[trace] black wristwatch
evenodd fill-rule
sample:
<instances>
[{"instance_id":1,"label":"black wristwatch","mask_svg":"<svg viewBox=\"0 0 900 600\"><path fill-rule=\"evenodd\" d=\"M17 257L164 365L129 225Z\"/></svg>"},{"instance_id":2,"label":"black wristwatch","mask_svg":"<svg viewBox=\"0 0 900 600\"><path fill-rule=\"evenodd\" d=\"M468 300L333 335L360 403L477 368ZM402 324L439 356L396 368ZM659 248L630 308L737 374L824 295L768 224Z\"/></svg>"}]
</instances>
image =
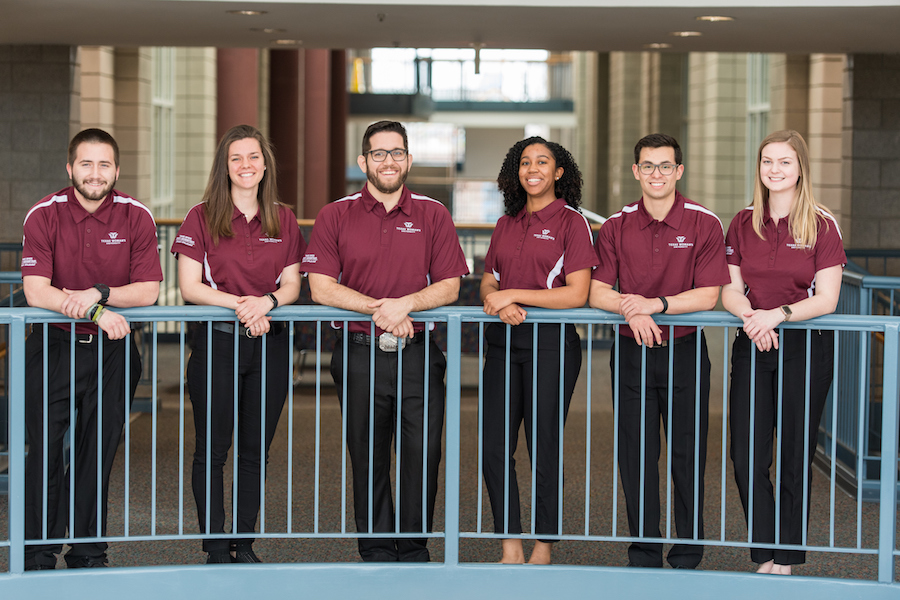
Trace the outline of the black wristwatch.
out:
<instances>
[{"instance_id":1,"label":"black wristwatch","mask_svg":"<svg viewBox=\"0 0 900 600\"><path fill-rule=\"evenodd\" d=\"M92 286L96 289L101 293L101 298L98 303L101 305L106 305L108 301L110 293L110 287L104 284L99 283Z\"/></svg>"},{"instance_id":2,"label":"black wristwatch","mask_svg":"<svg viewBox=\"0 0 900 600\"><path fill-rule=\"evenodd\" d=\"M265 296L271 300L273 304L273 310L278 307L279 304L277 299L273 293L266 293Z\"/></svg>"}]
</instances>

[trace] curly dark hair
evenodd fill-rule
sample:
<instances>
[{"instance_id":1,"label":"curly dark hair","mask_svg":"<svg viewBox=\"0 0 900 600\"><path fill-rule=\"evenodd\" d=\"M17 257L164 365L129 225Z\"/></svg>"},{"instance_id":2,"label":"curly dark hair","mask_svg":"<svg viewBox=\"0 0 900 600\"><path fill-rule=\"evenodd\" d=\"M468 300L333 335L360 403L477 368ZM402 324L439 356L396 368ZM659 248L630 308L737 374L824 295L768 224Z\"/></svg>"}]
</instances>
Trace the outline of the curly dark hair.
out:
<instances>
[{"instance_id":1,"label":"curly dark hair","mask_svg":"<svg viewBox=\"0 0 900 600\"><path fill-rule=\"evenodd\" d=\"M578 209L581 204L583 179L578 167L569 151L557 143L547 141L540 137L535 136L520 141L511 147L506 156L497 179L498 187L504 198L505 214L509 216L516 216L525 205L527 200L527 195L519 180L519 164L523 150L533 144L541 144L546 146L552 153L557 166L563 168L563 174L555 184L555 191L557 198L563 198L571 207Z\"/></svg>"}]
</instances>

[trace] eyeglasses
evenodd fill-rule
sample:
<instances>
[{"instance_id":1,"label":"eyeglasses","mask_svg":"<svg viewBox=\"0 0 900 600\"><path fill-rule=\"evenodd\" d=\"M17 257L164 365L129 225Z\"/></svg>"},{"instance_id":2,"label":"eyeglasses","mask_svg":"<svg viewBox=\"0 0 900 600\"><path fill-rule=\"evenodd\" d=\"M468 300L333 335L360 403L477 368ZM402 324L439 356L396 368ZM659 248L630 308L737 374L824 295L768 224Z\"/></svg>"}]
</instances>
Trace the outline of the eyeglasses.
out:
<instances>
[{"instance_id":1,"label":"eyeglasses","mask_svg":"<svg viewBox=\"0 0 900 600\"><path fill-rule=\"evenodd\" d=\"M642 174L647 176L652 175L657 168L662 176L668 176L674 173L678 165L669 163L665 163L657 165L650 163L642 163L638 165L639 170Z\"/></svg>"},{"instance_id":2,"label":"eyeglasses","mask_svg":"<svg viewBox=\"0 0 900 600\"><path fill-rule=\"evenodd\" d=\"M389 151L381 149L371 150L368 152L375 162L383 162L389 154L397 162L404 160L407 156L407 150L398 148Z\"/></svg>"}]
</instances>

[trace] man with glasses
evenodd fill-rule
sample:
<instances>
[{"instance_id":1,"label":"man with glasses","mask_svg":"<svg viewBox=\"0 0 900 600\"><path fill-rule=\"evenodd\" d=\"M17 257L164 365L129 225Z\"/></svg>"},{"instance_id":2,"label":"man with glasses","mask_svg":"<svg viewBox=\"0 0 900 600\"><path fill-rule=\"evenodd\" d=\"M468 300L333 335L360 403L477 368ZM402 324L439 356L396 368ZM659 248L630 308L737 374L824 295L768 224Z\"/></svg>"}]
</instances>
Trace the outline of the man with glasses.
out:
<instances>
[{"instance_id":1,"label":"man with glasses","mask_svg":"<svg viewBox=\"0 0 900 600\"><path fill-rule=\"evenodd\" d=\"M705 338L692 327L661 327L652 319L654 314L675 314L714 309L721 286L730 281L726 263L723 226L714 213L676 192L676 182L683 176L682 152L676 140L666 134L652 134L641 139L635 147L634 177L640 182L643 198L611 216L600 230L596 244L601 264L593 271L589 305L624 316L629 325L620 327L610 359L613 382L613 403L618 416L618 461L631 537L660 538L659 462L660 450L660 420L666 433L671 426L671 474L674 487L672 498L677 538L703 539L703 502L710 368ZM661 542L633 542L628 549L629 567L663 567ZM702 559L703 546L698 544L674 544L666 557L672 567L695 569ZM642 364L646 370L642 382ZM644 451L643 478L641 460Z\"/></svg>"},{"instance_id":2,"label":"man with glasses","mask_svg":"<svg viewBox=\"0 0 900 600\"><path fill-rule=\"evenodd\" d=\"M355 518L359 533L430 532L432 527L443 427L445 358L422 322L414 321L408 314L450 304L458 298L461 277L469 272L450 214L440 202L412 192L404 185L412 162L405 128L399 122L381 121L368 126L357 163L368 179L362 190L328 205L319 212L301 268L308 273L312 299L319 303L370 315L372 320L332 324L340 333L332 356L331 371L347 422L346 441L352 464ZM363 561L429 561L425 537L360 537L359 551ZM391 443L395 434L399 466L398 531L395 522L391 485ZM369 371L374 360L374 375Z\"/></svg>"}]
</instances>

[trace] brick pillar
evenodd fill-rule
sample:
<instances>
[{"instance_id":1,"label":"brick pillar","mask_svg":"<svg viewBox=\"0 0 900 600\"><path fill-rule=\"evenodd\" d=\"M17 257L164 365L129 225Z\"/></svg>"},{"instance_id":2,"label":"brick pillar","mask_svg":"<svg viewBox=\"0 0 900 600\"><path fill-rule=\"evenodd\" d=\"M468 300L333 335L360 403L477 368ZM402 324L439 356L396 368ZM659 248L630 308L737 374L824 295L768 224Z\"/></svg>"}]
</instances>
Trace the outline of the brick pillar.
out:
<instances>
[{"instance_id":1,"label":"brick pillar","mask_svg":"<svg viewBox=\"0 0 900 600\"><path fill-rule=\"evenodd\" d=\"M229 128L237 125L246 124L259 127L259 50L250 48L217 49L217 142Z\"/></svg>"},{"instance_id":2,"label":"brick pillar","mask_svg":"<svg viewBox=\"0 0 900 600\"><path fill-rule=\"evenodd\" d=\"M281 201L295 207L298 218L304 218L300 196L303 185L303 173L300 167L303 160L303 106L302 86L304 67L303 54L306 50L271 50L270 55L269 102L269 122L276 125L270 128L270 140L275 148L275 156L278 168L278 185Z\"/></svg>"},{"instance_id":3,"label":"brick pillar","mask_svg":"<svg viewBox=\"0 0 900 600\"><path fill-rule=\"evenodd\" d=\"M305 51L304 106L304 134L303 143L305 147L303 165L304 172L303 201L303 214L305 218L315 218L319 210L333 198L329 197L331 142L331 58L329 49L309 49Z\"/></svg>"}]
</instances>

